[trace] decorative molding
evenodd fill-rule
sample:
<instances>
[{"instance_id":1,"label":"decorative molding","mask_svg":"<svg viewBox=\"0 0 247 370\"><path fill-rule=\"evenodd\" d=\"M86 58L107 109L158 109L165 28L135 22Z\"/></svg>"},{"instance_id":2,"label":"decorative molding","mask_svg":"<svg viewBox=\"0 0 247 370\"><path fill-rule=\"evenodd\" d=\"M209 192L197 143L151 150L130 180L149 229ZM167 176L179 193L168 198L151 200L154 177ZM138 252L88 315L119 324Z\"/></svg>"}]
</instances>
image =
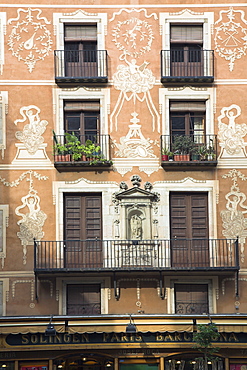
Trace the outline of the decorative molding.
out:
<instances>
[{"instance_id":1,"label":"decorative molding","mask_svg":"<svg viewBox=\"0 0 247 370\"><path fill-rule=\"evenodd\" d=\"M160 291L159 280L154 278L123 278L117 280L116 293L117 296L120 296L120 284L123 282L136 282L136 292L137 300L136 304L139 308L141 306L140 301L141 295L140 282L143 281L152 281L156 282L157 286L157 294L160 298Z\"/></svg>"},{"instance_id":2,"label":"decorative molding","mask_svg":"<svg viewBox=\"0 0 247 370\"><path fill-rule=\"evenodd\" d=\"M12 30L9 36L8 41L9 49L12 53L19 61L23 61L27 67L29 72L31 73L35 67L37 62L42 61L52 52L52 44L51 33L47 26L51 24L46 17L41 17L42 10L29 8L27 10L20 8L17 11L17 17L8 20L8 25L12 25Z\"/></svg>"},{"instance_id":3,"label":"decorative molding","mask_svg":"<svg viewBox=\"0 0 247 370\"><path fill-rule=\"evenodd\" d=\"M116 139L112 141L112 147L118 148L116 149L114 154L118 157L125 158L135 158L136 162L136 165L138 165L138 159L149 158L157 158L155 154L154 155L153 145L159 146L159 140L153 140L149 138L146 139L143 135L141 129L142 125L138 124L140 121L136 112L130 114L133 118L129 121L133 123L129 125L129 130L126 136L121 137L119 144Z\"/></svg>"},{"instance_id":4,"label":"decorative molding","mask_svg":"<svg viewBox=\"0 0 247 370\"><path fill-rule=\"evenodd\" d=\"M238 170L232 169L226 174L221 177L224 179L230 178L233 183L230 189L230 192L225 195L226 203L226 209L221 211L222 224L223 228L222 234L228 239L234 239L239 238L241 262L244 262L245 254L245 242L247 235L247 220L244 216L247 212L247 205L243 204L246 202L246 195L242 192L240 190L238 183L238 179L245 181L247 180L247 177Z\"/></svg>"},{"instance_id":5,"label":"decorative molding","mask_svg":"<svg viewBox=\"0 0 247 370\"><path fill-rule=\"evenodd\" d=\"M233 281L235 284L235 280L237 279L233 278L226 278L222 280L222 294L225 295L225 285L226 281ZM247 283L247 278L242 278L240 276L238 280L241 281L246 281Z\"/></svg>"},{"instance_id":6,"label":"decorative molding","mask_svg":"<svg viewBox=\"0 0 247 370\"><path fill-rule=\"evenodd\" d=\"M12 162L12 164L18 164L19 161L27 163L29 159L36 162L39 161L47 163L47 161L50 163L46 153L45 148L47 144L43 144L44 140L42 135L45 131L48 124L47 120L41 120L39 116L41 111L37 106L33 105L24 106L20 109L20 113L22 118L14 121L15 125L26 122L23 131L17 131L15 135L17 139L21 141L22 144L16 144L17 149L17 153L15 158Z\"/></svg>"},{"instance_id":7,"label":"decorative molding","mask_svg":"<svg viewBox=\"0 0 247 370\"><path fill-rule=\"evenodd\" d=\"M53 292L54 288L53 290L53 285L52 281L48 280L42 280L41 278L40 282L42 283L46 283L49 284L50 288L50 297L53 297Z\"/></svg>"},{"instance_id":8,"label":"decorative molding","mask_svg":"<svg viewBox=\"0 0 247 370\"><path fill-rule=\"evenodd\" d=\"M4 39L4 35L6 35L6 12L0 12L0 72L1 76L3 73L3 66L5 62L5 54L4 50L5 44Z\"/></svg>"},{"instance_id":9,"label":"decorative molding","mask_svg":"<svg viewBox=\"0 0 247 370\"><path fill-rule=\"evenodd\" d=\"M235 104L230 105L232 106L222 108L220 116L218 118L218 135L219 143L221 150L219 157L222 158L231 158L235 157L242 158L246 158L247 154L245 148L247 144L243 139L247 133L247 124L243 123L238 125L235 121L241 114L241 108ZM228 121L227 123L224 122Z\"/></svg>"},{"instance_id":10,"label":"decorative molding","mask_svg":"<svg viewBox=\"0 0 247 370\"><path fill-rule=\"evenodd\" d=\"M2 153L2 160L4 157L4 155L6 147L6 137L7 133L6 126L6 116L8 112L8 92L6 91L0 91L0 150ZM0 34L0 40L1 38L1 32ZM0 46L0 51L1 49L1 44ZM1 22L1 17L0 20ZM0 14L1 16L1 12ZM0 62L1 64L1 60Z\"/></svg>"},{"instance_id":11,"label":"decorative molding","mask_svg":"<svg viewBox=\"0 0 247 370\"><path fill-rule=\"evenodd\" d=\"M35 306L34 302L35 294L35 280L31 279L33 280L16 280L12 282L12 289L11 287L12 292L12 296L13 300L15 298L16 290L16 285L19 284L26 284L26 283L30 284L30 296L31 302L29 306L30 308L34 308Z\"/></svg>"},{"instance_id":12,"label":"decorative molding","mask_svg":"<svg viewBox=\"0 0 247 370\"><path fill-rule=\"evenodd\" d=\"M0 254L2 270L4 267L4 263L7 253L7 247L6 228L8 227L9 221L9 205L0 205L0 216L1 214L0 221Z\"/></svg>"},{"instance_id":13,"label":"decorative molding","mask_svg":"<svg viewBox=\"0 0 247 370\"><path fill-rule=\"evenodd\" d=\"M172 16L181 16L185 17L189 15L189 16L193 16L204 15L204 13L196 12L195 12L190 9L186 8L187 9L184 9L179 12L170 12L169 15Z\"/></svg>"},{"instance_id":14,"label":"decorative molding","mask_svg":"<svg viewBox=\"0 0 247 370\"><path fill-rule=\"evenodd\" d=\"M33 238L40 240L44 235L42 228L47 217L47 216L40 208L40 198L37 191L33 188L33 177L39 180L46 180L49 178L46 176L42 176L34 171L30 170L22 174L18 179L11 182L6 181L6 179L0 176L0 181L4 186L11 187L17 187L25 178L29 185L29 191L27 195L21 198L22 205L16 208L15 211L16 215L20 216L22 219L17 222L20 228L20 232L17 233L17 235L20 239L23 247L23 264L26 264L27 245L33 245ZM29 210L25 213L19 212L26 208Z\"/></svg>"},{"instance_id":15,"label":"decorative molding","mask_svg":"<svg viewBox=\"0 0 247 370\"><path fill-rule=\"evenodd\" d=\"M148 62L144 61L141 65L136 65L136 59L133 59L129 62L126 57L125 54L122 58L126 63L126 65L122 64L117 67L117 72L113 76L113 84L116 90L120 90L120 92L117 101L110 117L110 132L114 129L118 132L118 117L126 100L128 104L132 99L135 111L136 101L146 104L152 118L152 130L155 131L155 129L160 133L160 117L154 104L149 90L151 90L155 83L155 78L153 75L151 70L147 68Z\"/></svg>"},{"instance_id":16,"label":"decorative molding","mask_svg":"<svg viewBox=\"0 0 247 370\"><path fill-rule=\"evenodd\" d=\"M198 180L191 177L187 177L185 178L184 178L180 180L172 180L158 181L154 182L154 185L158 184L173 183L183 183L187 182L200 183L205 183L206 185L206 180Z\"/></svg>"},{"instance_id":17,"label":"decorative molding","mask_svg":"<svg viewBox=\"0 0 247 370\"><path fill-rule=\"evenodd\" d=\"M247 45L247 22L244 18L245 14L243 10L234 10L231 6L228 10L221 10L219 13L219 19L215 23L215 39L214 37L215 45L215 50L219 55L221 57L228 61L229 61L229 70L232 72L234 68L235 61L246 55Z\"/></svg>"},{"instance_id":18,"label":"decorative molding","mask_svg":"<svg viewBox=\"0 0 247 370\"><path fill-rule=\"evenodd\" d=\"M124 9L120 9L118 12L114 12L112 17L113 18L109 19L109 23L110 22L114 21L116 16L118 16L122 14L122 12L131 13L137 12L138 13L144 12L144 16L147 18L155 17L154 18L156 21L158 18L157 14L155 13L153 13L149 15L147 14L147 10L143 8L139 9L135 8L130 9L122 8Z\"/></svg>"}]
</instances>

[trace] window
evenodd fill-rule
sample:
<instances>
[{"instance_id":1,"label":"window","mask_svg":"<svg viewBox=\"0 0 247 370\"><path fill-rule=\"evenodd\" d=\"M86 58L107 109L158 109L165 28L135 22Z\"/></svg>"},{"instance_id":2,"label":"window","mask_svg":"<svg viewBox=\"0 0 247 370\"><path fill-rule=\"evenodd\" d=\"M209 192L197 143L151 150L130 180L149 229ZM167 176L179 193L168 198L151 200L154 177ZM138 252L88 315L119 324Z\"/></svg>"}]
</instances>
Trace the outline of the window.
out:
<instances>
[{"instance_id":1,"label":"window","mask_svg":"<svg viewBox=\"0 0 247 370\"><path fill-rule=\"evenodd\" d=\"M175 314L201 314L209 312L208 293L208 284L178 284L174 284L175 300Z\"/></svg>"},{"instance_id":2,"label":"window","mask_svg":"<svg viewBox=\"0 0 247 370\"><path fill-rule=\"evenodd\" d=\"M64 200L64 229L65 249L64 248L66 268L74 268L78 267L82 268L89 267L102 267L102 262L103 258L102 253L102 245L101 241L102 237L101 222L101 194L96 194L92 195L88 194L66 194Z\"/></svg>"},{"instance_id":3,"label":"window","mask_svg":"<svg viewBox=\"0 0 247 370\"><path fill-rule=\"evenodd\" d=\"M171 192L170 197L170 233L171 237L172 259L171 263L173 267L180 266L205 267L209 265L208 229L208 215L207 204L208 202L207 193L176 193Z\"/></svg>"},{"instance_id":4,"label":"window","mask_svg":"<svg viewBox=\"0 0 247 370\"><path fill-rule=\"evenodd\" d=\"M100 105L99 101L64 101L64 106L65 132L71 133L74 132L76 136L80 137L83 142L89 139L95 142L100 134L99 120L100 116Z\"/></svg>"},{"instance_id":5,"label":"window","mask_svg":"<svg viewBox=\"0 0 247 370\"><path fill-rule=\"evenodd\" d=\"M96 315L101 313L101 288L100 284L67 284L67 315Z\"/></svg>"},{"instance_id":6,"label":"window","mask_svg":"<svg viewBox=\"0 0 247 370\"><path fill-rule=\"evenodd\" d=\"M97 68L96 64L97 58L97 24L73 25L65 24L64 35L65 65L66 63L66 75L75 77L84 76L88 76L89 77L97 75Z\"/></svg>"},{"instance_id":7,"label":"window","mask_svg":"<svg viewBox=\"0 0 247 370\"><path fill-rule=\"evenodd\" d=\"M170 129L172 136L179 135L186 135L193 136L195 142L199 143L203 143L203 136L205 132L205 124L206 106L205 101L180 101L170 100Z\"/></svg>"}]
</instances>

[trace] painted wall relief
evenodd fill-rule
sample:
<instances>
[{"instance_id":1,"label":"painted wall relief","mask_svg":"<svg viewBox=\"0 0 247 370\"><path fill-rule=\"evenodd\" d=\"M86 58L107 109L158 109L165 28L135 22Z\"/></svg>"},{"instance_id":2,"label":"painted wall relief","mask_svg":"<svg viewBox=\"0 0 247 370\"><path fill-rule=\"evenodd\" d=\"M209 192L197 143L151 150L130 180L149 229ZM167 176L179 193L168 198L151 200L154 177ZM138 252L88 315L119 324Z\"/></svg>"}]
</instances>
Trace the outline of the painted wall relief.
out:
<instances>
[{"instance_id":1,"label":"painted wall relief","mask_svg":"<svg viewBox=\"0 0 247 370\"><path fill-rule=\"evenodd\" d=\"M233 239L239 237L239 241L241 250L241 261L244 262L244 246L245 240L247 236L247 218L243 216L247 213L246 195L240 191L240 188L238 184L238 180L246 181L247 177L243 175L239 170L233 169L226 174L221 177L225 179L229 178L233 181L232 185L230 189L230 192L225 195L226 203L226 210L221 211L221 216L224 229L222 233L226 238Z\"/></svg>"},{"instance_id":2,"label":"painted wall relief","mask_svg":"<svg viewBox=\"0 0 247 370\"><path fill-rule=\"evenodd\" d=\"M153 18L157 20L157 14L147 15L146 10L142 9L137 10L133 9L129 10L123 9L114 14L110 21L114 21L121 15L122 17L113 28L113 41L117 49L121 51L119 58L121 63L113 76L113 84L116 90L120 91L116 104L110 116L110 131L119 131L119 121L121 120L121 127L123 127L123 122L126 126L126 117L121 118L121 113L127 103L128 105L128 111L133 118L129 117L129 121L133 124L128 125L128 131L125 136L120 138L120 142L114 141L114 145L116 148L115 156L122 158L138 158L141 160L148 158L157 158L153 150L153 146L159 143L145 137L142 132L141 118L137 118L140 113L137 106L137 102L141 104L147 111L150 116L150 130L160 132L160 117L152 99L150 91L153 87L155 83L155 77L149 67L148 69L149 62L144 59L144 55L151 50L154 34L152 25L147 19ZM126 12L128 16L126 19Z\"/></svg>"},{"instance_id":3,"label":"painted wall relief","mask_svg":"<svg viewBox=\"0 0 247 370\"><path fill-rule=\"evenodd\" d=\"M27 67L29 72L31 73L35 67L37 62L45 59L52 50L52 44L51 33L46 26L51 24L46 17L41 16L42 11L39 9L34 9L28 8L27 10L20 8L17 11L17 17L8 20L8 24L12 26L12 30L9 36L8 41L9 49L12 53L19 61L23 61Z\"/></svg>"},{"instance_id":4,"label":"painted wall relief","mask_svg":"<svg viewBox=\"0 0 247 370\"><path fill-rule=\"evenodd\" d=\"M49 160L46 153L45 148L48 144L43 144L45 139L41 136L45 131L48 124L47 120L40 120L40 110L37 106L33 105L28 105L30 106L25 106L20 109L20 113L22 118L14 121L15 125L21 123L25 123L23 131L17 131L15 136L19 140L24 144L16 144L17 148L17 153L15 158L12 163L18 160L26 160L30 159Z\"/></svg>"},{"instance_id":5,"label":"painted wall relief","mask_svg":"<svg viewBox=\"0 0 247 370\"><path fill-rule=\"evenodd\" d=\"M236 123L236 119L241 115L241 108L235 104L230 105L232 106L222 108L220 116L218 118L218 134L219 144L221 148L221 152L219 157L223 158L226 157L233 157L231 156L240 157L246 157L246 150L245 148L247 144L243 139L247 133L247 124L244 123L240 124Z\"/></svg>"},{"instance_id":6,"label":"painted wall relief","mask_svg":"<svg viewBox=\"0 0 247 370\"><path fill-rule=\"evenodd\" d=\"M16 215L22 217L17 223L21 230L17 234L23 247L23 264L26 264L27 254L27 245L33 245L33 238L39 240L43 238L44 234L42 230L44 224L47 216L41 209L40 204L40 198L37 191L33 186L34 178L40 180L46 180L49 178L46 176L42 176L38 173L31 170L24 173L16 180L11 183L0 177L0 181L6 186L13 187L17 187L25 178L29 185L29 190L27 194L20 199L22 204L15 209Z\"/></svg>"},{"instance_id":7,"label":"painted wall relief","mask_svg":"<svg viewBox=\"0 0 247 370\"><path fill-rule=\"evenodd\" d=\"M219 55L221 57L228 61L229 61L229 70L233 72L235 60L239 59L246 54L247 44L247 22L245 19L245 14L243 10L235 10L234 11L232 7L228 10L224 10L220 11L219 19L215 23L215 50Z\"/></svg>"}]
</instances>

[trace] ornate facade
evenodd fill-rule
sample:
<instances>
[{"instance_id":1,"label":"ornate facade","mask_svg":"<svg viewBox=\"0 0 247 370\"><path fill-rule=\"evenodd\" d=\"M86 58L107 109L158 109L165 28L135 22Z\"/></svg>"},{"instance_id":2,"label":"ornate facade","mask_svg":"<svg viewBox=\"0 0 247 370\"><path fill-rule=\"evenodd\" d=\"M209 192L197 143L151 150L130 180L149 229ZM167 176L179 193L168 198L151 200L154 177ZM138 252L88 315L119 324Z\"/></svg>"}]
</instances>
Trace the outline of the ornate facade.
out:
<instances>
[{"instance_id":1,"label":"ornate facade","mask_svg":"<svg viewBox=\"0 0 247 370\"><path fill-rule=\"evenodd\" d=\"M247 300L245 294L247 283L247 189L247 104L247 3L227 0L224 4L216 0L182 3L176 0L164 3L157 0L128 0L116 2L109 0L31 0L27 3L19 0L8 0L0 4L0 330L0 367L9 370L102 370L106 368L117 370L222 370L244 370L247 365ZM213 322L219 334L212 338L214 357L205 359L195 347L194 333Z\"/></svg>"}]
</instances>

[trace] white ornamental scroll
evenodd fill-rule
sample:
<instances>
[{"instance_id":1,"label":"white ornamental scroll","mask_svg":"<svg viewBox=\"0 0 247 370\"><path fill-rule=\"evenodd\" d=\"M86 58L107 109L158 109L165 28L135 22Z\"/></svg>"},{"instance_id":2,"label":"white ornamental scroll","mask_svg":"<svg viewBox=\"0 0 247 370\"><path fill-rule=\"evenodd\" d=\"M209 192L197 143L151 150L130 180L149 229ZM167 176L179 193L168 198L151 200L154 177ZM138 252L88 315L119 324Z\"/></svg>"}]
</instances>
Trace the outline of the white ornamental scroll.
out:
<instances>
[{"instance_id":1,"label":"white ornamental scroll","mask_svg":"<svg viewBox=\"0 0 247 370\"><path fill-rule=\"evenodd\" d=\"M215 37L214 39L216 47L215 50L219 55L221 57L228 61L229 61L229 70L233 72L235 60L240 59L241 57L246 55L247 43L247 22L245 19L245 14L243 10L234 10L232 7L228 10L221 10L219 18L215 23Z\"/></svg>"}]
</instances>

